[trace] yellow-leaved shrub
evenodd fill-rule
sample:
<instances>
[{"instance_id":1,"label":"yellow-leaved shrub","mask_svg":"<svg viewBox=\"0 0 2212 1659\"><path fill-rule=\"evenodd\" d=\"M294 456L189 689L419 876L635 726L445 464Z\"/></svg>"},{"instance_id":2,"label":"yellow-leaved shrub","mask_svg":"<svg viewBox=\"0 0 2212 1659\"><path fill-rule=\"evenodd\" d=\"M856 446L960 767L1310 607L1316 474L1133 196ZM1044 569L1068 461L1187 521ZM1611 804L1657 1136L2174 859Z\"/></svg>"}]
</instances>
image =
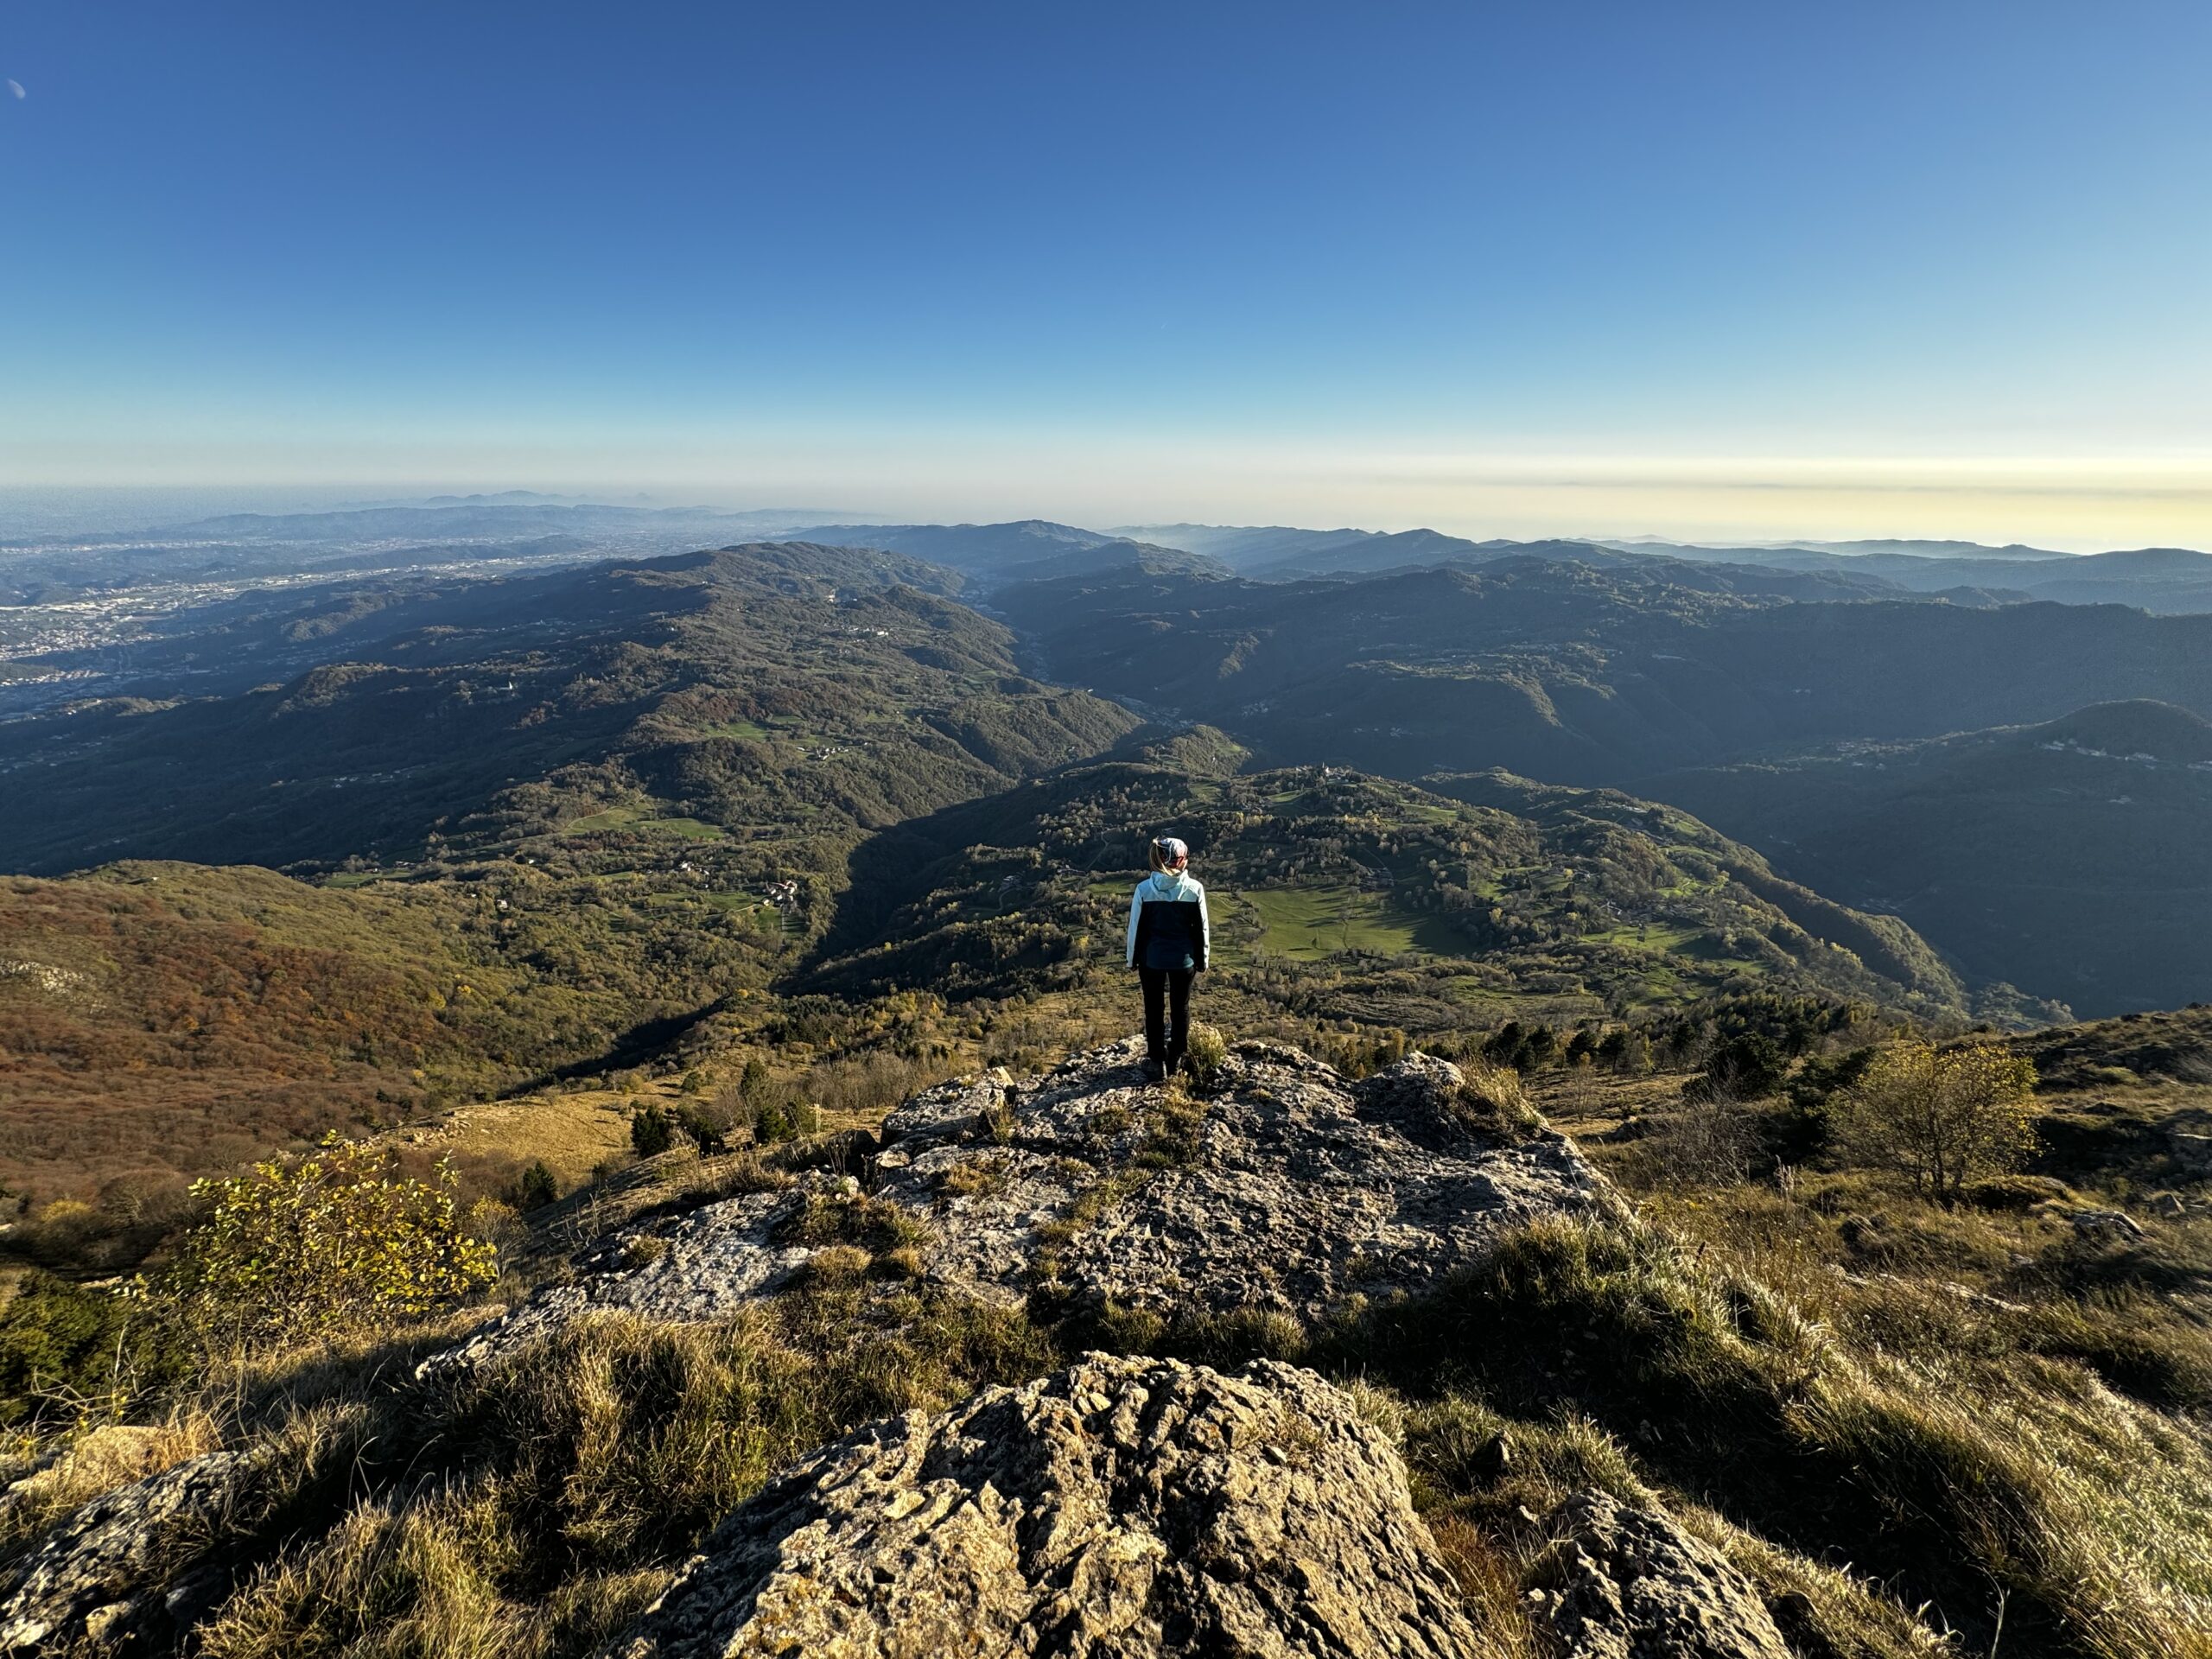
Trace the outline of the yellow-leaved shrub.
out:
<instances>
[{"instance_id":1,"label":"yellow-leaved shrub","mask_svg":"<svg viewBox=\"0 0 2212 1659\"><path fill-rule=\"evenodd\" d=\"M290 1160L260 1162L242 1176L203 1179L193 1190L205 1213L184 1235L170 1273L171 1287L188 1309L212 1325L277 1337L421 1316L492 1283L498 1274L496 1246L474 1235L458 1202L453 1171L442 1162L430 1183L400 1175L387 1152L332 1137L314 1153Z\"/></svg>"}]
</instances>

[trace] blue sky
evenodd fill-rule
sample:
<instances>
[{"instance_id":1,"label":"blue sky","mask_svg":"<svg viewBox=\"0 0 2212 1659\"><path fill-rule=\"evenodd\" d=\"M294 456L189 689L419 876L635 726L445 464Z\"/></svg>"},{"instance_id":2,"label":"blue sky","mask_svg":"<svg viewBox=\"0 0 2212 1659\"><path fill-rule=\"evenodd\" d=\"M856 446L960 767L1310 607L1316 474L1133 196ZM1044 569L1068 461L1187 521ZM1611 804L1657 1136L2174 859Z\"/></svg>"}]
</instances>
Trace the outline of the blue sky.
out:
<instances>
[{"instance_id":1,"label":"blue sky","mask_svg":"<svg viewBox=\"0 0 2212 1659\"><path fill-rule=\"evenodd\" d=\"M2087 546L2212 537L2212 6L2191 4L1593 4L1157 7L90 3L0 8L0 482L529 486L941 515L1421 523L1502 533L1967 534Z\"/></svg>"}]
</instances>

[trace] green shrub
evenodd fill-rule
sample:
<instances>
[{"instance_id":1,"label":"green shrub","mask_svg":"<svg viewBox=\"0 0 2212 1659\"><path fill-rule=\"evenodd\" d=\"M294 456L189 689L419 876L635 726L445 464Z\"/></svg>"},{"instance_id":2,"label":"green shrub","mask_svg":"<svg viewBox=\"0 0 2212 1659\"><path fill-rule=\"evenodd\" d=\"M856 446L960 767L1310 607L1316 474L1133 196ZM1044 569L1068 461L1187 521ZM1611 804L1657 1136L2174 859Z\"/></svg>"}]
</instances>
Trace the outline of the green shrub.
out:
<instances>
[{"instance_id":1,"label":"green shrub","mask_svg":"<svg viewBox=\"0 0 2212 1659\"><path fill-rule=\"evenodd\" d=\"M1882 1050L1840 1099L1843 1147L1851 1156L1874 1166L1895 1169L1939 1196L1955 1198L1969 1181L2012 1170L2036 1145L2031 1117L2035 1075L2032 1063L1992 1042L1942 1050L1918 1041L1904 1041Z\"/></svg>"},{"instance_id":2,"label":"green shrub","mask_svg":"<svg viewBox=\"0 0 2212 1659\"><path fill-rule=\"evenodd\" d=\"M1764 1033L1745 1033L1726 1041L1716 1051L1700 1073L1685 1088L1685 1095L1693 1098L1747 1101L1766 1096L1779 1089L1788 1069L1788 1061L1779 1044Z\"/></svg>"},{"instance_id":3,"label":"green shrub","mask_svg":"<svg viewBox=\"0 0 2212 1659\"><path fill-rule=\"evenodd\" d=\"M674 1113L675 1122L694 1143L703 1156L721 1156L727 1150L727 1136L732 1121L714 1107L685 1103Z\"/></svg>"},{"instance_id":4,"label":"green shrub","mask_svg":"<svg viewBox=\"0 0 2212 1659\"><path fill-rule=\"evenodd\" d=\"M557 1182L550 1169L542 1159L534 1161L524 1171L518 1182L515 1192L514 1207L518 1211L526 1212L543 1208L556 1201L559 1196Z\"/></svg>"},{"instance_id":5,"label":"green shrub","mask_svg":"<svg viewBox=\"0 0 2212 1659\"><path fill-rule=\"evenodd\" d=\"M450 1165L442 1163L429 1184L396 1174L390 1154L334 1139L315 1153L291 1161L259 1163L246 1176L197 1182L193 1192L206 1212L181 1238L168 1282L185 1308L223 1328L278 1337L346 1325L418 1316L489 1285L497 1276L496 1250L463 1224Z\"/></svg>"},{"instance_id":6,"label":"green shrub","mask_svg":"<svg viewBox=\"0 0 2212 1659\"><path fill-rule=\"evenodd\" d=\"M667 1152L673 1143L675 1123L669 1113L656 1102L632 1109L630 1135L633 1148L640 1158L649 1158Z\"/></svg>"},{"instance_id":7,"label":"green shrub","mask_svg":"<svg viewBox=\"0 0 2212 1659\"><path fill-rule=\"evenodd\" d=\"M36 1425L66 1419L85 1410L114 1415L145 1396L175 1387L191 1373L190 1350L168 1305L161 1299L79 1285L35 1269L25 1274L0 1313L0 1425Z\"/></svg>"},{"instance_id":8,"label":"green shrub","mask_svg":"<svg viewBox=\"0 0 2212 1659\"><path fill-rule=\"evenodd\" d=\"M753 1108L753 1134L757 1143L768 1145L787 1142L818 1130L821 1113L813 1104L789 1096L780 1091L772 1090L764 1093Z\"/></svg>"}]
</instances>

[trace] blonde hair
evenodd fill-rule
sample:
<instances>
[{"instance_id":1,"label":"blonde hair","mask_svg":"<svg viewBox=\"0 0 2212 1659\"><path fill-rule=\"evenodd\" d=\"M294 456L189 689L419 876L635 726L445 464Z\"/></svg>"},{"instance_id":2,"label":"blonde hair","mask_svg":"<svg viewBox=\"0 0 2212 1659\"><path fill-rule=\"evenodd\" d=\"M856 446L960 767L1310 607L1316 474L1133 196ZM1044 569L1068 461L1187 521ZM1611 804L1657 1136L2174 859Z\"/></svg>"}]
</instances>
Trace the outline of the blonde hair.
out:
<instances>
[{"instance_id":1,"label":"blonde hair","mask_svg":"<svg viewBox=\"0 0 2212 1659\"><path fill-rule=\"evenodd\" d=\"M1148 863L1152 871L1164 873L1187 865L1188 860L1187 849L1179 862L1171 863L1166 855L1163 841L1158 837L1150 842L1148 849Z\"/></svg>"}]
</instances>

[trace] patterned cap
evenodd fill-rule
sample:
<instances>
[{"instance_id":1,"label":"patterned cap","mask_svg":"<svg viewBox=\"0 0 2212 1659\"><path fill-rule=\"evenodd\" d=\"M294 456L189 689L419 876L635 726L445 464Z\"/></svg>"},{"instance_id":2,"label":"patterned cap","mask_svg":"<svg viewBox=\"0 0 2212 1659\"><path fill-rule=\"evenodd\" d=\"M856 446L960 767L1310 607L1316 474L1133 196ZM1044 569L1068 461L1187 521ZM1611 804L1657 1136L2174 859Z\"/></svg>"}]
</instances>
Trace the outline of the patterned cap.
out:
<instances>
[{"instance_id":1,"label":"patterned cap","mask_svg":"<svg viewBox=\"0 0 2212 1659\"><path fill-rule=\"evenodd\" d=\"M1160 836L1154 842L1166 861L1173 864L1187 859L1189 850L1185 842L1173 836Z\"/></svg>"}]
</instances>

